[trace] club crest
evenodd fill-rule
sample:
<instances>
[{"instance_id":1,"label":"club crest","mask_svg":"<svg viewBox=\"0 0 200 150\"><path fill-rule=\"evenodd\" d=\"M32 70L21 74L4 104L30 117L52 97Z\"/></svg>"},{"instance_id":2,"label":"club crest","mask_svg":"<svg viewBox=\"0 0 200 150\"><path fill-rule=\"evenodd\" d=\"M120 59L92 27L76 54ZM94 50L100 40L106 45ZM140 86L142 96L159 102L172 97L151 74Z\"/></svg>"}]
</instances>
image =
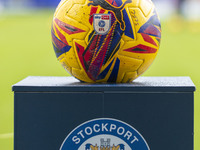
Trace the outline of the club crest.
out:
<instances>
[{"instance_id":1,"label":"club crest","mask_svg":"<svg viewBox=\"0 0 200 150\"><path fill-rule=\"evenodd\" d=\"M140 133L135 129L129 125L123 122L118 120L105 118L100 118L102 119L98 119L92 120L82 124L76 128L67 136L62 145L60 149L61 150L150 150L150 149L147 143Z\"/></svg>"},{"instance_id":2,"label":"club crest","mask_svg":"<svg viewBox=\"0 0 200 150\"><path fill-rule=\"evenodd\" d=\"M125 150L125 145L123 144L119 144L115 146L115 144L111 145L111 139L109 138L105 140L106 139L102 138L100 140L100 145L93 145L89 143L85 145L85 150Z\"/></svg>"},{"instance_id":3,"label":"club crest","mask_svg":"<svg viewBox=\"0 0 200 150\"><path fill-rule=\"evenodd\" d=\"M94 14L94 22L93 24L95 32L98 34L104 35L108 33L110 29L111 25L111 15L109 14Z\"/></svg>"}]
</instances>

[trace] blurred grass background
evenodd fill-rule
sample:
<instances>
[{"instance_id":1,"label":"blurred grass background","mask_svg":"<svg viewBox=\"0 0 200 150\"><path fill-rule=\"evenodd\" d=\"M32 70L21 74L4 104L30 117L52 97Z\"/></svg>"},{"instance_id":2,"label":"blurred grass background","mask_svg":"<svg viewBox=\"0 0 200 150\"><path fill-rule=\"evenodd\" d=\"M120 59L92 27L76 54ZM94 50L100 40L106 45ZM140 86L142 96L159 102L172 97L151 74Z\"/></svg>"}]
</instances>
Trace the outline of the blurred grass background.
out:
<instances>
[{"instance_id":1,"label":"blurred grass background","mask_svg":"<svg viewBox=\"0 0 200 150\"><path fill-rule=\"evenodd\" d=\"M50 30L53 13L53 11L45 10L47 11L35 11L19 15L4 15L0 16L0 150L13 150L13 119L14 107L13 102L14 96L11 90L12 85L28 76L66 76L68 75L56 59L51 42ZM162 37L161 46L157 57L153 64L143 76L190 76L197 87L195 94L195 150L200 150L200 145L199 141L200 139L200 118L199 120L200 112L200 95L199 91L200 87L200 67L199 69L200 61L199 57L200 55L200 23L195 21L188 21L183 19L174 17L167 21L162 21Z\"/></svg>"}]
</instances>

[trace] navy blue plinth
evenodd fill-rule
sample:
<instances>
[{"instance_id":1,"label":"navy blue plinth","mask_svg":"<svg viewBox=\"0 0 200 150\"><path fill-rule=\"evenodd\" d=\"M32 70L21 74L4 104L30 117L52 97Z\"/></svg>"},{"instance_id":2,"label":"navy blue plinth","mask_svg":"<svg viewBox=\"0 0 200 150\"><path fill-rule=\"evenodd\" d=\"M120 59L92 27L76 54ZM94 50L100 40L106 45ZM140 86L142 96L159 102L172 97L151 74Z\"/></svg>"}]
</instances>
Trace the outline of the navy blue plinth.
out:
<instances>
[{"instance_id":1,"label":"navy blue plinth","mask_svg":"<svg viewBox=\"0 0 200 150\"><path fill-rule=\"evenodd\" d=\"M28 77L13 86L15 107L14 113L14 150L58 150L66 136L75 128L82 123L92 119L101 118L114 118L126 122L138 130L146 140L151 150L193 150L194 95L195 87L190 78L188 77L142 77L129 84L96 84L82 83L72 77Z\"/></svg>"}]
</instances>

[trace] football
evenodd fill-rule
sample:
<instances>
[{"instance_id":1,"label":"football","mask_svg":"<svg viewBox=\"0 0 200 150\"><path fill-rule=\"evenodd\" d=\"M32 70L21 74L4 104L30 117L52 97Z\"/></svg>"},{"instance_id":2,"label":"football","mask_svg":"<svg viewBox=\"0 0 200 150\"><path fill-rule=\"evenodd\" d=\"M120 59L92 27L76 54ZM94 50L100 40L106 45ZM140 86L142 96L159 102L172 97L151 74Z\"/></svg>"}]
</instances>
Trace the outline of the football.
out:
<instances>
[{"instance_id":1,"label":"football","mask_svg":"<svg viewBox=\"0 0 200 150\"><path fill-rule=\"evenodd\" d=\"M52 39L53 45L57 58L66 70L70 74L81 81L93 83L106 82L124 83L131 82L135 79L140 76L149 68L156 56L160 45L161 35L161 27L159 18L154 5L151 0L62 0L58 6L55 12L52 25Z\"/></svg>"}]
</instances>

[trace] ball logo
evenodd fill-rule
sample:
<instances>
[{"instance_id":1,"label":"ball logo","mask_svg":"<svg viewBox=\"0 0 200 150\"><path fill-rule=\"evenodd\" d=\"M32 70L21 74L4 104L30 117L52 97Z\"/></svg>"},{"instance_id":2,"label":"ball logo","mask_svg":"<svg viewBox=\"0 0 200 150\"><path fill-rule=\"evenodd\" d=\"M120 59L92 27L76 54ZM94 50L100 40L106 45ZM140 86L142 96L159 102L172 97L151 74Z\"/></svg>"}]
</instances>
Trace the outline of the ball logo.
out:
<instances>
[{"instance_id":1,"label":"ball logo","mask_svg":"<svg viewBox=\"0 0 200 150\"><path fill-rule=\"evenodd\" d=\"M98 35L99 34L104 35L108 33L110 29L111 25L111 15L109 14L94 14L94 25L93 23L94 29Z\"/></svg>"},{"instance_id":2,"label":"ball logo","mask_svg":"<svg viewBox=\"0 0 200 150\"><path fill-rule=\"evenodd\" d=\"M104 26L105 28L105 21L102 20L99 22L99 26L103 28Z\"/></svg>"},{"instance_id":3,"label":"ball logo","mask_svg":"<svg viewBox=\"0 0 200 150\"><path fill-rule=\"evenodd\" d=\"M60 149L61 150L150 150L150 149L147 143L140 133L135 129L131 126L121 121L113 119L103 118L101 119L97 119L86 122L79 126L75 129L67 136L62 145Z\"/></svg>"}]
</instances>

